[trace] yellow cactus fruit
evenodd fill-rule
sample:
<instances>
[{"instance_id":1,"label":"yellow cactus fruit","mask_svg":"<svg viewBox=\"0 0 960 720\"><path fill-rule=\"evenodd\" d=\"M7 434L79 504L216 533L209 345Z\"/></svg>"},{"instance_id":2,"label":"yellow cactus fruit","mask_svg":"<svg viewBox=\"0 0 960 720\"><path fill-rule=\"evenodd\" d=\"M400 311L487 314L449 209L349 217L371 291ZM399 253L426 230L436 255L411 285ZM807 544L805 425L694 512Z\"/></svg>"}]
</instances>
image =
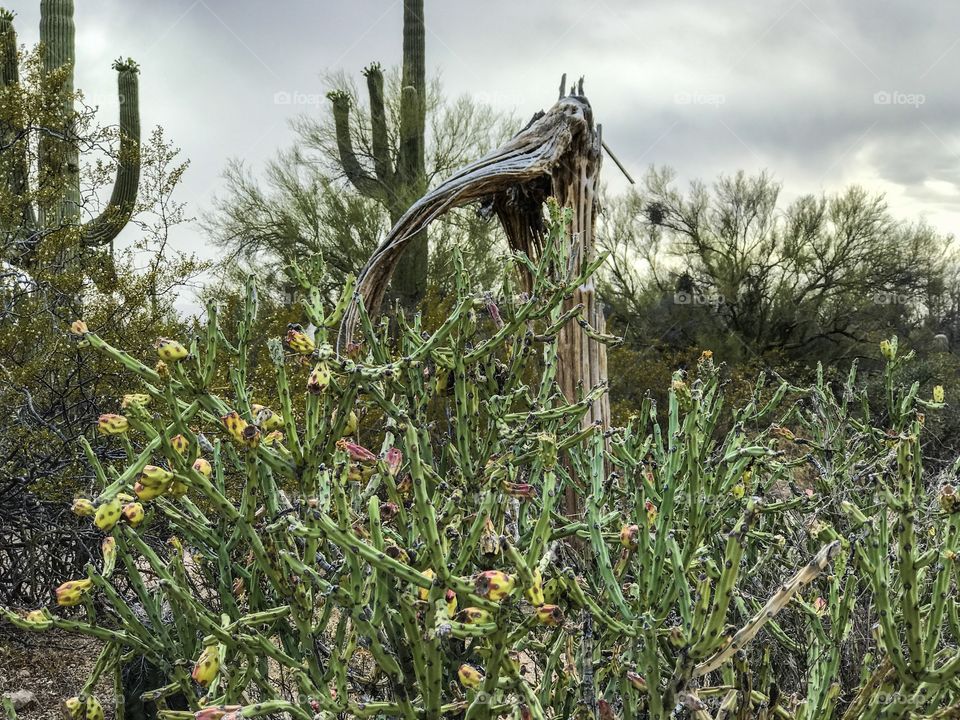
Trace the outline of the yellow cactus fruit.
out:
<instances>
[{"instance_id":1,"label":"yellow cactus fruit","mask_svg":"<svg viewBox=\"0 0 960 720\"><path fill-rule=\"evenodd\" d=\"M620 542L622 546L632 550L637 547L640 530L639 526L635 524L631 524L622 526L620 533Z\"/></svg>"},{"instance_id":2,"label":"yellow cactus fruit","mask_svg":"<svg viewBox=\"0 0 960 720\"><path fill-rule=\"evenodd\" d=\"M462 664L458 670L458 678L461 684L466 688L476 688L482 683L485 677L478 669L468 664Z\"/></svg>"},{"instance_id":3,"label":"yellow cactus fruit","mask_svg":"<svg viewBox=\"0 0 960 720\"><path fill-rule=\"evenodd\" d=\"M174 479L170 484L167 490L168 495L173 498L179 498L184 496L188 493L189 487L186 483L178 479Z\"/></svg>"},{"instance_id":4,"label":"yellow cactus fruit","mask_svg":"<svg viewBox=\"0 0 960 720\"><path fill-rule=\"evenodd\" d=\"M526 596L528 600L532 605L537 606L543 605L545 601L544 597L543 588L542 576L539 568L535 568L532 572L532 577L533 581L531 586L526 591Z\"/></svg>"},{"instance_id":5,"label":"yellow cactus fruit","mask_svg":"<svg viewBox=\"0 0 960 720\"><path fill-rule=\"evenodd\" d=\"M219 672L219 651L217 645L209 645L203 649L193 668L192 675L193 679L199 684L204 687L209 686Z\"/></svg>"},{"instance_id":6,"label":"yellow cactus fruit","mask_svg":"<svg viewBox=\"0 0 960 720\"><path fill-rule=\"evenodd\" d=\"M307 389L311 394L318 395L323 393L329 385L332 377L328 364L324 361L320 361L313 369L308 379L307 385Z\"/></svg>"},{"instance_id":7,"label":"yellow cactus fruit","mask_svg":"<svg viewBox=\"0 0 960 720\"><path fill-rule=\"evenodd\" d=\"M206 478L210 478L212 474L213 470L210 462L203 458L197 458L193 464L193 469Z\"/></svg>"},{"instance_id":8,"label":"yellow cactus fruit","mask_svg":"<svg viewBox=\"0 0 960 720\"><path fill-rule=\"evenodd\" d=\"M418 587L418 596L421 601L427 601L429 593L429 588ZM429 568L422 571L421 574L431 580L432 583L436 576L433 570Z\"/></svg>"},{"instance_id":9,"label":"yellow cactus fruit","mask_svg":"<svg viewBox=\"0 0 960 720\"><path fill-rule=\"evenodd\" d=\"M92 588L92 580L88 579L68 581L60 585L55 591L57 604L63 607L71 607L80 604L84 596Z\"/></svg>"},{"instance_id":10,"label":"yellow cactus fruit","mask_svg":"<svg viewBox=\"0 0 960 720\"><path fill-rule=\"evenodd\" d=\"M176 452L182 456L184 456L189 448L189 442L186 437L181 434L178 434L173 437L170 440L171 445Z\"/></svg>"},{"instance_id":11,"label":"yellow cactus fruit","mask_svg":"<svg viewBox=\"0 0 960 720\"><path fill-rule=\"evenodd\" d=\"M91 517L95 515L96 509L92 501L86 498L75 498L71 506L71 511L76 515L80 517Z\"/></svg>"},{"instance_id":12,"label":"yellow cactus fruit","mask_svg":"<svg viewBox=\"0 0 960 720\"><path fill-rule=\"evenodd\" d=\"M943 385L936 385L933 389L932 398L933 396L933 402L938 403L943 403L945 400L945 391Z\"/></svg>"},{"instance_id":13,"label":"yellow cactus fruit","mask_svg":"<svg viewBox=\"0 0 960 720\"><path fill-rule=\"evenodd\" d=\"M135 406L144 407L148 405L151 399L149 395L141 393L134 393L130 394L125 394L122 399L121 404L122 409Z\"/></svg>"},{"instance_id":14,"label":"yellow cactus fruit","mask_svg":"<svg viewBox=\"0 0 960 720\"><path fill-rule=\"evenodd\" d=\"M122 513L123 519L132 527L136 528L143 522L145 515L144 506L139 502L131 502L123 506Z\"/></svg>"},{"instance_id":15,"label":"yellow cactus fruit","mask_svg":"<svg viewBox=\"0 0 960 720\"><path fill-rule=\"evenodd\" d=\"M536 618L539 623L548 626L558 626L562 624L564 617L562 609L557 605L544 604L537 608L536 613Z\"/></svg>"},{"instance_id":16,"label":"yellow cactus fruit","mask_svg":"<svg viewBox=\"0 0 960 720\"><path fill-rule=\"evenodd\" d=\"M110 500L101 504L97 509L94 518L94 525L103 532L108 532L114 527L121 517L122 507L120 499L115 497Z\"/></svg>"},{"instance_id":17,"label":"yellow cactus fruit","mask_svg":"<svg viewBox=\"0 0 960 720\"><path fill-rule=\"evenodd\" d=\"M139 477L139 482L143 485L149 487L166 487L174 477L173 473L161 467L152 465L146 465L143 469Z\"/></svg>"},{"instance_id":18,"label":"yellow cactus fruit","mask_svg":"<svg viewBox=\"0 0 960 720\"><path fill-rule=\"evenodd\" d=\"M467 607L460 611L459 616L464 623L469 624L485 624L492 621L492 616L490 612L481 608L471 607Z\"/></svg>"},{"instance_id":19,"label":"yellow cactus fruit","mask_svg":"<svg viewBox=\"0 0 960 720\"><path fill-rule=\"evenodd\" d=\"M149 486L145 485L141 482L137 482L134 486L134 491L138 499L142 502L147 502L165 494L169 486L169 483L158 486Z\"/></svg>"},{"instance_id":20,"label":"yellow cactus fruit","mask_svg":"<svg viewBox=\"0 0 960 720\"><path fill-rule=\"evenodd\" d=\"M300 329L297 327L289 327L284 340L288 348L294 352L303 355L309 355L314 352L315 346L313 340Z\"/></svg>"},{"instance_id":21,"label":"yellow cactus fruit","mask_svg":"<svg viewBox=\"0 0 960 720\"><path fill-rule=\"evenodd\" d=\"M457 593L451 589L447 589L445 593L446 609L448 616L452 618L456 614L458 605Z\"/></svg>"},{"instance_id":22,"label":"yellow cactus fruit","mask_svg":"<svg viewBox=\"0 0 960 720\"><path fill-rule=\"evenodd\" d=\"M475 586L477 594L495 602L499 601L510 594L514 590L516 582L514 577L503 572L494 570L490 570L478 574L475 580Z\"/></svg>"},{"instance_id":23,"label":"yellow cactus fruit","mask_svg":"<svg viewBox=\"0 0 960 720\"><path fill-rule=\"evenodd\" d=\"M177 362L187 357L189 353L187 349L180 343L175 340L164 338L159 338L156 342L155 346L160 360L166 363Z\"/></svg>"},{"instance_id":24,"label":"yellow cactus fruit","mask_svg":"<svg viewBox=\"0 0 960 720\"><path fill-rule=\"evenodd\" d=\"M98 431L103 435L118 435L126 433L129 429L129 424L127 418L122 415L111 413L104 413L98 417Z\"/></svg>"}]
</instances>

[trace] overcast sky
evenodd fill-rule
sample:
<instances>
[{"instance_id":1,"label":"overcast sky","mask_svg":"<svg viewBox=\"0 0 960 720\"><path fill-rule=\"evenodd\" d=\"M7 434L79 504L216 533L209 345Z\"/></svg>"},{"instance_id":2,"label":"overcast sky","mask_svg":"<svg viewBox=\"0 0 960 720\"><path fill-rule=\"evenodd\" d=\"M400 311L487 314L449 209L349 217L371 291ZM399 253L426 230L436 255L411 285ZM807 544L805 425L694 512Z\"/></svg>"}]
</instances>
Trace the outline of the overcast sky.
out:
<instances>
[{"instance_id":1,"label":"overcast sky","mask_svg":"<svg viewBox=\"0 0 960 720\"><path fill-rule=\"evenodd\" d=\"M785 198L859 183L886 194L892 207L904 218L924 218L946 233L960 228L960 94L956 88L960 51L960 4L954 0L645 0L483 0L426 0L427 56L431 73L440 73L449 94L469 93L524 118L554 102L560 74L586 75L586 89L606 139L635 176L652 164L674 166L683 182L724 172L770 170L784 185ZM102 110L101 122L115 122L117 107L111 60L130 55L141 64L141 114L145 132L160 124L193 162L181 194L196 215L208 207L228 157L241 157L255 168L292 139L286 122L298 113L329 113L321 76L340 67L356 76L373 59L390 66L399 63L402 0L77 0L77 83ZM21 43L31 45L38 40L39 0L12 0ZM200 229L179 228L176 245L212 255ZM605 179L614 190L624 184L612 163L605 164Z\"/></svg>"}]
</instances>

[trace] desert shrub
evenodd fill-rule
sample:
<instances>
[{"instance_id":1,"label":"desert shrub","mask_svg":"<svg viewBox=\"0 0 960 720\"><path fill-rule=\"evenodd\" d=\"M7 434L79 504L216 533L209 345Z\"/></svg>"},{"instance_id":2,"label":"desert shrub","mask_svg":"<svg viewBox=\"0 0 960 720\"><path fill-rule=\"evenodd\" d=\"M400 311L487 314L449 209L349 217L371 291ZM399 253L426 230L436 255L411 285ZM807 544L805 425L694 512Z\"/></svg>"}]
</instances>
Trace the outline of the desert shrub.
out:
<instances>
[{"instance_id":1,"label":"desert shrub","mask_svg":"<svg viewBox=\"0 0 960 720\"><path fill-rule=\"evenodd\" d=\"M554 209L552 230L538 259L514 255L511 270L530 274L532 293L477 297L458 271L456 300L438 330L424 334L417 318L392 328L362 316L363 342L334 335L350 292L330 311L306 281L318 268L298 272L313 338L295 328L266 343L277 381L272 410L252 403L246 359L263 340L248 333L255 326L256 294L251 288L232 342L209 307L207 329L188 344L159 340L160 365L151 368L77 323L81 341L138 376L141 384L123 411L99 419L124 456L113 463L88 455L101 492L74 504L104 535L102 561L56 589L58 608L3 615L24 629L63 628L102 639L105 646L88 683L67 705L74 716L98 717L102 701L89 694L95 680L132 657L149 661L164 679L143 695L167 718L312 717L696 717L942 717L960 702L953 681L960 669L954 577L960 520L953 485L922 473L920 436L928 413L943 406L942 387L929 398L896 382L909 357L885 343L884 415L880 424L853 371L839 383L820 375L809 388L761 376L740 406L727 410L720 375L709 352L671 380L660 412L648 397L624 426L606 429L581 423L585 410L606 388L585 388L576 403L562 397L555 385L557 327L576 316L561 304L598 264L568 278L561 214ZM176 534L166 543L151 541L145 532L163 520ZM212 384L226 365L229 388ZM190 709L168 708L174 694Z\"/></svg>"}]
</instances>

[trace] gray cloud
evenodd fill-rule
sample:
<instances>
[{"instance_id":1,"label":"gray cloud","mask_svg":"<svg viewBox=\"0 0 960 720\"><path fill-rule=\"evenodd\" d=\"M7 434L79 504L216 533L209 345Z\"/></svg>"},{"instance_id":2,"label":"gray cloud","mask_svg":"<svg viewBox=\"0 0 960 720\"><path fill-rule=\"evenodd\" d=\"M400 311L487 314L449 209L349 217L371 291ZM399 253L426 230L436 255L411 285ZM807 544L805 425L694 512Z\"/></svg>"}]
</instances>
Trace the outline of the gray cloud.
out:
<instances>
[{"instance_id":1,"label":"gray cloud","mask_svg":"<svg viewBox=\"0 0 960 720\"><path fill-rule=\"evenodd\" d=\"M428 60L451 94L468 93L524 117L554 101L559 74L586 75L586 88L608 141L636 176L650 163L673 165L683 181L738 170L770 169L785 185L785 196L835 190L854 182L887 194L892 207L905 218L926 217L947 233L960 225L960 97L953 86L960 57L960 5L942 0L919 5L911 0L842 4L827 0L787 0L759 3L742 0L650 0L489 0L483 3L427 0ZM399 62L401 3L396 0L254 2L250 0L106 0L78 7L78 84L99 102L109 123L117 112L109 61L122 54L141 61L144 126L163 125L193 163L183 192L197 214L209 204L228 156L244 157L255 167L292 140L286 122L299 112L328 112L321 75L339 67L355 75L372 59L391 65ZM23 0L17 25L22 42L35 43L39 2ZM176 243L207 253L199 228L182 228ZM625 183L610 163L605 174L612 189Z\"/></svg>"}]
</instances>

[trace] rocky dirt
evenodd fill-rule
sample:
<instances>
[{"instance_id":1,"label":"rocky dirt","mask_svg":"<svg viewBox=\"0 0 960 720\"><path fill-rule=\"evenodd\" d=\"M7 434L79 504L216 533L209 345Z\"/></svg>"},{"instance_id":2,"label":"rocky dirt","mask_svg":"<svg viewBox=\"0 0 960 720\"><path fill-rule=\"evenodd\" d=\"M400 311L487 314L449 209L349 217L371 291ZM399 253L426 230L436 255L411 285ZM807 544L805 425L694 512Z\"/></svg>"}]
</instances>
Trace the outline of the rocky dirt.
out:
<instances>
[{"instance_id":1,"label":"rocky dirt","mask_svg":"<svg viewBox=\"0 0 960 720\"><path fill-rule=\"evenodd\" d=\"M33 693L36 698L30 705L17 711L18 720L62 720L63 716L60 706L62 700L78 693L96 660L100 647L97 641L53 630L40 633L29 633L3 624L0 628L0 695L23 690ZM106 718L113 718L111 698L113 691L111 679L105 677L94 691L103 702Z\"/></svg>"}]
</instances>

